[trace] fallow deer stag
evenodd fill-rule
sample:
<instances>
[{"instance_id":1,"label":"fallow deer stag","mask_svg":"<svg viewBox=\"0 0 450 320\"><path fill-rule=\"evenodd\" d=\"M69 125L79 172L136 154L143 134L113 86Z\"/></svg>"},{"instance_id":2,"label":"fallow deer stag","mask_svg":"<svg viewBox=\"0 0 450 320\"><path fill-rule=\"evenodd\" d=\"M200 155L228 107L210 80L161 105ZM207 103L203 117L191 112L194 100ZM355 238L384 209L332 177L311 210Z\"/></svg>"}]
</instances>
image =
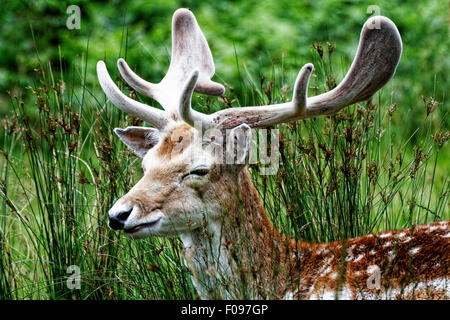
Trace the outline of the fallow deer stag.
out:
<instances>
[{"instance_id":1,"label":"fallow deer stag","mask_svg":"<svg viewBox=\"0 0 450 320\"><path fill-rule=\"evenodd\" d=\"M108 99L119 108L151 124L155 128L141 127L116 128L115 132L124 143L143 159L144 175L130 191L116 202L109 212L109 224L112 229L123 230L126 235L135 239L153 236L179 236L184 246L185 263L192 273L192 280L200 298L347 299L449 298L449 248L450 238L449 221L437 222L408 229L367 235L339 242L319 244L296 241L281 234L273 227L266 214L245 164L248 157L252 129L323 115L332 115L347 106L368 99L393 76L402 52L401 38L395 24L387 18L381 16L371 17L363 27L355 58L347 74L340 84L331 91L312 97L307 97L308 82L313 69L312 63L302 67L296 79L291 102L266 106L241 107L222 110L208 115L191 109L191 97L194 92L211 95L222 95L225 90L221 84L211 81L215 68L209 46L192 13L186 9L179 9L174 13L172 25L172 56L168 72L159 84L147 82L134 73L123 59L118 60L119 71L128 84L137 91L156 100L165 110L156 109L125 96L111 79L103 61L97 63L98 79ZM228 143L240 143L242 153L233 154L234 164L224 163L224 155L207 146L214 141L204 142L197 124L204 129L212 129L234 139L222 140Z\"/></svg>"}]
</instances>

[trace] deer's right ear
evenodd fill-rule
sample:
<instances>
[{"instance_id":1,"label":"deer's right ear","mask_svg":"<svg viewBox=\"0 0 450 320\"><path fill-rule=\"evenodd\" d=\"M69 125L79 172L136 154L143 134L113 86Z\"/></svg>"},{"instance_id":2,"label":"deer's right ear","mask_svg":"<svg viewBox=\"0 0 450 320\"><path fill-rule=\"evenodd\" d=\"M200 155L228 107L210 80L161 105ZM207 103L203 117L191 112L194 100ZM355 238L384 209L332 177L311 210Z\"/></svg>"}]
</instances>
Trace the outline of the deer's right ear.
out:
<instances>
[{"instance_id":1,"label":"deer's right ear","mask_svg":"<svg viewBox=\"0 0 450 320\"><path fill-rule=\"evenodd\" d=\"M158 130L153 128L141 127L136 127L132 126L125 129L115 128L114 131L121 140L132 150L140 157L143 158L148 151L152 148L158 143L160 138Z\"/></svg>"}]
</instances>

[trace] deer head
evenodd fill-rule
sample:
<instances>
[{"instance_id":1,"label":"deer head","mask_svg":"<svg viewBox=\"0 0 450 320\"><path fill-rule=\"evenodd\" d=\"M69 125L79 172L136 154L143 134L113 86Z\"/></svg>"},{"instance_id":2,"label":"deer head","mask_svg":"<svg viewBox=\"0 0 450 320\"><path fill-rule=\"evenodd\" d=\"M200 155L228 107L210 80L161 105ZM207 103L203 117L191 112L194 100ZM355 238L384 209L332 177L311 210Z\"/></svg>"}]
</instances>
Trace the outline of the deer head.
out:
<instances>
[{"instance_id":1,"label":"deer head","mask_svg":"<svg viewBox=\"0 0 450 320\"><path fill-rule=\"evenodd\" d=\"M172 25L172 57L168 72L160 83L156 84L145 81L134 73L123 59L118 59L118 68L125 81L135 90L156 100L164 110L154 108L129 98L120 91L110 77L103 61L98 62L97 71L100 84L109 100L119 108L150 123L154 128L140 127L116 128L115 132L124 143L142 158L143 177L126 195L119 199L109 211L110 228L121 229L132 238L179 235L195 229L211 219L219 219L223 211L236 196L239 172L244 168L248 153L252 129L323 115L332 115L344 107L369 98L393 76L401 55L402 48L400 35L394 23L386 17L378 16L370 18L363 27L355 58L347 74L340 84L332 90L314 97L307 97L309 79L314 67L309 63L301 67L294 85L292 102L265 106L241 107L222 110L212 114L204 114L191 109L191 99L193 92L211 95L222 95L226 89L220 84L210 80L215 71L213 59L207 42L193 14L188 9L179 9L174 13ZM224 142L235 144L236 137L241 151L233 154L234 164L226 163L225 156L214 147ZM201 132L194 127L199 123L203 130L213 131L216 139L205 139Z\"/></svg>"}]
</instances>

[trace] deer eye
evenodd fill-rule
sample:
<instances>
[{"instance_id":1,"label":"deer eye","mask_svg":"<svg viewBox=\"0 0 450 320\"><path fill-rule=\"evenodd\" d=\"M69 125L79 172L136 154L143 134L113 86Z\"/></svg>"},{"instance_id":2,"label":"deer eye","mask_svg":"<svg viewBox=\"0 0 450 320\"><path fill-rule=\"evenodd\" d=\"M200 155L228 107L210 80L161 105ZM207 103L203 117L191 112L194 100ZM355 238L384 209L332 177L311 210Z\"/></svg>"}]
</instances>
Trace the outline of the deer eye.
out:
<instances>
[{"instance_id":1,"label":"deer eye","mask_svg":"<svg viewBox=\"0 0 450 320\"><path fill-rule=\"evenodd\" d=\"M209 173L209 169L205 167L200 167L192 170L188 173L183 176L183 179L189 176L194 176L201 177L205 176Z\"/></svg>"},{"instance_id":2,"label":"deer eye","mask_svg":"<svg viewBox=\"0 0 450 320\"><path fill-rule=\"evenodd\" d=\"M189 174L191 175L204 176L208 174L209 173L209 169L203 168L199 169L196 169L192 170Z\"/></svg>"}]
</instances>

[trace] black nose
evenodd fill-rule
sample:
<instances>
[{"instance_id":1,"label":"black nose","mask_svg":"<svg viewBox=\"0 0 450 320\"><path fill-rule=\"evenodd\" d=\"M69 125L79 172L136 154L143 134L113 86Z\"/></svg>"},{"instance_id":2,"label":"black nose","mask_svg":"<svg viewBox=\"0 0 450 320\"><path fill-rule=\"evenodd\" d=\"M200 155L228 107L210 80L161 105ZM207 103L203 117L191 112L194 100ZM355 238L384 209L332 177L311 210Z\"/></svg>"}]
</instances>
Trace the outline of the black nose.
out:
<instances>
[{"instance_id":1,"label":"black nose","mask_svg":"<svg viewBox=\"0 0 450 320\"><path fill-rule=\"evenodd\" d=\"M111 229L116 230L120 230L124 228L124 224L127 219L131 213L132 211L132 207L130 210L124 211L119 212L118 214L112 217L110 215L109 220L109 225Z\"/></svg>"}]
</instances>

